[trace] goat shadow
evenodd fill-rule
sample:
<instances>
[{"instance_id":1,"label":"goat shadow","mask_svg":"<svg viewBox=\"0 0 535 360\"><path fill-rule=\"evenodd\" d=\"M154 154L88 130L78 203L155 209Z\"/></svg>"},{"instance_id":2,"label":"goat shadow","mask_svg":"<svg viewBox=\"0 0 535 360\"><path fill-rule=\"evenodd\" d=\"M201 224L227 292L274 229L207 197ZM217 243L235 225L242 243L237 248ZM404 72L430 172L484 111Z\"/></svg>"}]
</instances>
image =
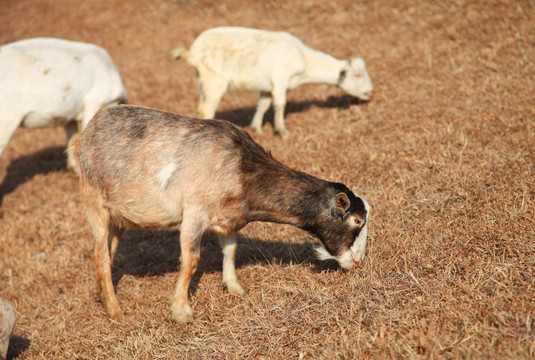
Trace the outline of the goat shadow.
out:
<instances>
[{"instance_id":1,"label":"goat shadow","mask_svg":"<svg viewBox=\"0 0 535 360\"><path fill-rule=\"evenodd\" d=\"M65 146L58 146L41 150L29 155L24 155L14 160L8 165L5 178L0 186L0 207L2 203L4 196L14 191L19 186L23 184L39 174L44 174L66 170L66 163Z\"/></svg>"},{"instance_id":2,"label":"goat shadow","mask_svg":"<svg viewBox=\"0 0 535 360\"><path fill-rule=\"evenodd\" d=\"M6 360L14 359L18 358L21 354L29 348L31 343L29 339L25 337L17 335L12 335L10 339L9 344L8 350L6 356ZM3 359L1 355L0 359Z\"/></svg>"},{"instance_id":3,"label":"goat shadow","mask_svg":"<svg viewBox=\"0 0 535 360\"><path fill-rule=\"evenodd\" d=\"M178 272L179 268L180 247L179 240L180 232L176 230L142 230L136 229L126 231L120 239L113 267L113 281L115 288L121 278L126 274L142 277L160 276L167 273ZM301 244L264 240L242 236L238 233L238 248L236 258L236 268L252 264L289 264L302 263L314 265L314 272L339 269L336 261L320 261L315 260L311 244ZM201 244L201 259L197 270L191 281L190 292L195 293L200 279L204 273L222 272L222 254L218 236L211 233L204 233Z\"/></svg>"},{"instance_id":4,"label":"goat shadow","mask_svg":"<svg viewBox=\"0 0 535 360\"><path fill-rule=\"evenodd\" d=\"M319 100L297 101L299 102L290 101L286 104L285 111L285 116L292 113L302 112L314 106L322 108L334 108L347 109L352 106L357 105L362 105L366 102L350 95L342 95L340 96L330 96L325 100ZM227 120L239 126L244 127L249 125L257 108L255 107L243 107L235 109L216 113L216 118ZM273 106L271 106L264 116L264 124L269 123L273 126L274 118L274 113Z\"/></svg>"}]
</instances>

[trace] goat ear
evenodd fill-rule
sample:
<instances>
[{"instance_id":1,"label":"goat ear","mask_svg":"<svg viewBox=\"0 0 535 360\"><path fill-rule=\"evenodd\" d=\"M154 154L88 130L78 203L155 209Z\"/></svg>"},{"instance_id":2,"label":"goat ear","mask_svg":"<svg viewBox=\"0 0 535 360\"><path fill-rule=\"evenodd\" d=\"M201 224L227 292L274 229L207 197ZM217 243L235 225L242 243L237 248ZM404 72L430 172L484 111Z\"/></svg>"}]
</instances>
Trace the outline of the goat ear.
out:
<instances>
[{"instance_id":1,"label":"goat ear","mask_svg":"<svg viewBox=\"0 0 535 360\"><path fill-rule=\"evenodd\" d=\"M359 70L366 67L365 62L362 58L358 57L357 58L353 58L351 61L351 67L356 70Z\"/></svg>"},{"instance_id":2,"label":"goat ear","mask_svg":"<svg viewBox=\"0 0 535 360\"><path fill-rule=\"evenodd\" d=\"M349 209L350 205L350 201L346 193L341 192L336 195L335 200L335 206L336 210L342 212L344 215Z\"/></svg>"},{"instance_id":3,"label":"goat ear","mask_svg":"<svg viewBox=\"0 0 535 360\"><path fill-rule=\"evenodd\" d=\"M345 68L340 71L338 81L338 85L342 84L344 81L347 75L347 70Z\"/></svg>"}]
</instances>

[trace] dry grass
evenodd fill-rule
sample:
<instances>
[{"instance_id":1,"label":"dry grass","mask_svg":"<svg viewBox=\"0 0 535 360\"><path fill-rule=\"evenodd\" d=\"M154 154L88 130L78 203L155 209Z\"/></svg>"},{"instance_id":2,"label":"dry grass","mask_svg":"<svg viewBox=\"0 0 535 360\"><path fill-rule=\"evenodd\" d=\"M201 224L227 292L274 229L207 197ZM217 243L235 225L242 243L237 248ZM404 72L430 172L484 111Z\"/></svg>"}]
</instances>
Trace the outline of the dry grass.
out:
<instances>
[{"instance_id":1,"label":"dry grass","mask_svg":"<svg viewBox=\"0 0 535 360\"><path fill-rule=\"evenodd\" d=\"M123 75L130 102L193 116L197 102L195 71L184 62L168 61L167 51L178 44L189 45L202 30L219 25L238 25L291 31L306 43L340 58L363 55L375 84L377 97L368 104L355 104L336 88L320 85L303 86L290 93L286 124L294 136L287 142L273 136L270 125L265 125L266 136L254 138L285 163L323 178L344 182L367 198L373 208L367 259L362 267L351 274L313 260L310 235L292 227L272 224L251 224L243 230L238 255L238 276L250 294L240 299L221 291L221 255L212 236L207 236L201 266L191 289L196 321L185 326L167 321L168 300L176 279L179 253L178 232L129 231L121 243L115 268L118 296L127 314L122 322L108 321L95 294L90 232L80 209L76 178L64 170L65 137L61 129L18 130L0 161L0 194L3 198L0 223L0 296L13 304L21 315L7 357L20 359L319 358L535 358L535 169L535 19L533 1L474 1L434 2L383 0L370 2L338 1L152 1L56 1L4 0L0 8L0 43L29 37L54 36L97 43L108 49ZM233 94L225 97L217 115L243 125L252 115L256 94Z\"/></svg>"}]
</instances>

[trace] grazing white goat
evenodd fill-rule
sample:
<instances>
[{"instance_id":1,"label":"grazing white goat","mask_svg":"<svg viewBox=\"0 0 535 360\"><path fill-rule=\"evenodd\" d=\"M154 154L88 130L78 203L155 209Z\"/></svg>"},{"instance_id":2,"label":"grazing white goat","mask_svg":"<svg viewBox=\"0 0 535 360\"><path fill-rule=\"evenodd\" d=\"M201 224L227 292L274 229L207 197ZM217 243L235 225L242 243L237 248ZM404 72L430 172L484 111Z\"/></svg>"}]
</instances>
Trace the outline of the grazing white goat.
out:
<instances>
[{"instance_id":1,"label":"grazing white goat","mask_svg":"<svg viewBox=\"0 0 535 360\"><path fill-rule=\"evenodd\" d=\"M277 32L237 27L219 27L203 31L193 43L189 51L180 47L171 51L171 56L175 58L184 57L198 72L200 95L198 113L201 118L213 118L220 101L227 90L260 91L260 96L251 126L257 133L262 133L262 124L264 115L273 101L275 111L274 128L284 138L290 135L284 124L284 114L287 90L306 83L324 83L338 86L351 95L363 100L371 100L373 96L373 86L363 59L340 60L304 45L297 37L285 32Z\"/></svg>"},{"instance_id":2,"label":"grazing white goat","mask_svg":"<svg viewBox=\"0 0 535 360\"><path fill-rule=\"evenodd\" d=\"M94 256L97 272L98 291L108 316L115 319L123 316L112 282L112 264L121 234L129 227L164 228L180 228L181 262L179 275L171 306L171 318L176 321L191 321L193 313L188 303L188 287L199 263L202 233L211 231L223 236L223 283L231 294L242 295L246 292L239 283L235 271L235 258L237 245L235 233L252 221L268 221L294 225L317 236L322 241L317 254L320 259L336 259L342 268L351 269L364 259L367 239L368 216L370 208L367 202L342 184L326 181L287 167L276 160L253 140L244 130L224 120L200 120L135 106L115 106L99 111L83 131L72 143L74 156L80 168L81 197L86 207L89 222L95 239Z\"/></svg>"},{"instance_id":3,"label":"grazing white goat","mask_svg":"<svg viewBox=\"0 0 535 360\"><path fill-rule=\"evenodd\" d=\"M0 122L0 155L2 154L13 134L19 126L36 128L57 126L61 125L65 127L68 142L81 126L83 128L100 108L112 104L117 104L125 101L126 93L119 72L108 53L102 48L92 44L53 38L33 38L0 46L0 107L1 111ZM69 152L67 167L73 170L74 160Z\"/></svg>"}]
</instances>

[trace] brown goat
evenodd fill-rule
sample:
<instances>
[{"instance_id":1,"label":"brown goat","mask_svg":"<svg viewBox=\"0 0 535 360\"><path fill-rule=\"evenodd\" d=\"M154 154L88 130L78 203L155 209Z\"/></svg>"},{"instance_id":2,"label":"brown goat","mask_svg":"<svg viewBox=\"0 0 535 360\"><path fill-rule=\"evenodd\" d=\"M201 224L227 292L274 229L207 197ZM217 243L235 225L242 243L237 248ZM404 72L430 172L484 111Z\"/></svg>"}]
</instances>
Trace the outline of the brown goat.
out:
<instances>
[{"instance_id":1,"label":"brown goat","mask_svg":"<svg viewBox=\"0 0 535 360\"><path fill-rule=\"evenodd\" d=\"M98 112L72 146L80 172L81 193L95 240L94 257L96 265L99 294L109 317L116 319L123 315L113 288L111 270L119 239L124 229L131 227L154 228L180 228L181 262L180 273L171 304L171 319L182 322L192 320L193 314L188 302L188 287L200 259L200 243L203 232L210 231L222 235L223 261L223 283L231 294L241 295L245 293L235 274L236 237L235 233L251 221L266 221L290 224L306 230L319 237L322 243L318 251L319 259L336 259L342 268L350 269L364 258L367 235L368 203L341 184L324 181L302 172L291 169L277 161L261 147L243 130L227 121L194 119L146 108L131 106L114 106Z\"/></svg>"}]
</instances>

